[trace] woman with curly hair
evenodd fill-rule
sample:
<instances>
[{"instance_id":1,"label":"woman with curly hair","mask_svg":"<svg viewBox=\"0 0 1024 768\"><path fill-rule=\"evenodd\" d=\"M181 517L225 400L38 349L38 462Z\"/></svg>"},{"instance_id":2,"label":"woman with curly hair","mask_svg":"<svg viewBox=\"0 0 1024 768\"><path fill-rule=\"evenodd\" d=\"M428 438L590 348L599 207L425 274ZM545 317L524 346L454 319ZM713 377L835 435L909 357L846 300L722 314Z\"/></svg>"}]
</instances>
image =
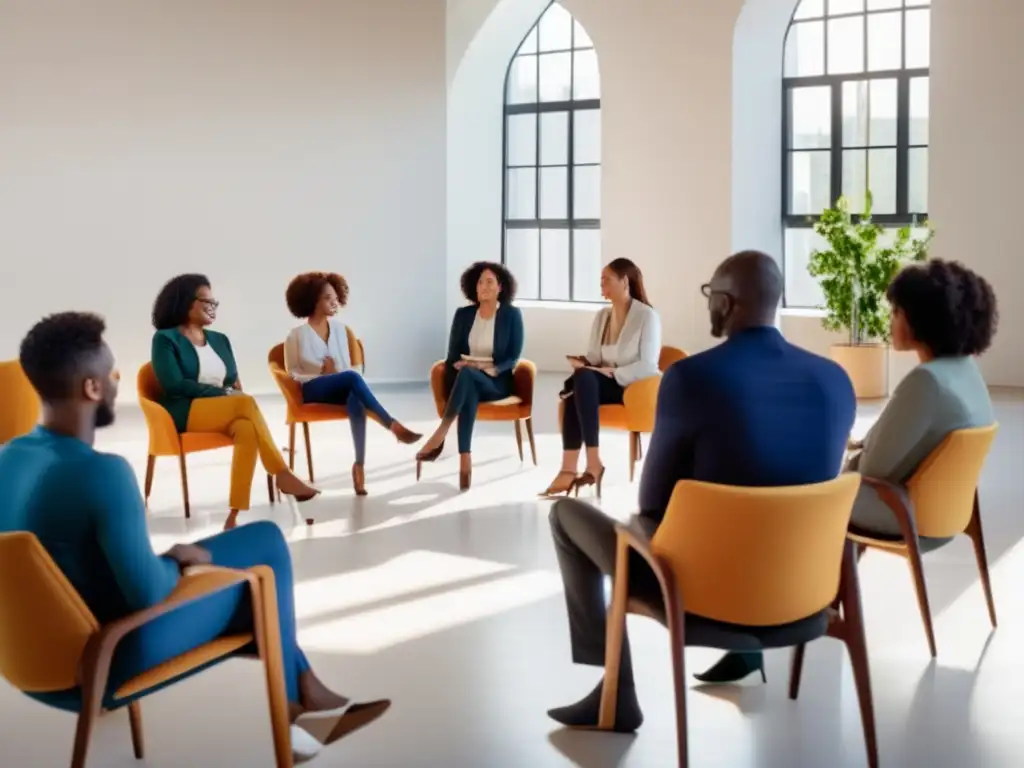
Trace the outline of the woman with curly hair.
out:
<instances>
[{"instance_id":1,"label":"woman with curly hair","mask_svg":"<svg viewBox=\"0 0 1024 768\"><path fill-rule=\"evenodd\" d=\"M441 454L447 434L452 424L458 419L458 448L460 456L460 490L468 490L471 482L471 444L477 409L480 403L500 400L513 395L513 372L522 352L524 340L523 320L520 310L512 305L516 292L516 282L512 274L500 264L481 261L470 266L463 274L460 281L462 292L470 304L458 309L453 317L445 363L446 406L441 422L417 456L417 479L420 474L422 463L435 461Z\"/></svg>"},{"instance_id":2,"label":"woman with curly hair","mask_svg":"<svg viewBox=\"0 0 1024 768\"><path fill-rule=\"evenodd\" d=\"M356 495L366 495L364 469L367 411L401 442L409 445L423 437L394 420L374 396L359 370L352 366L347 327L334 316L347 303L348 283L337 273L311 272L297 275L286 289L286 303L293 316L307 321L290 332L284 346L285 366L292 378L301 383L303 402L342 405L346 407L355 446L355 461L352 467L353 484Z\"/></svg>"},{"instance_id":3,"label":"woman with curly hair","mask_svg":"<svg viewBox=\"0 0 1024 768\"><path fill-rule=\"evenodd\" d=\"M229 500L231 511L224 528L234 528L239 510L249 510L251 486L258 457L267 472L274 476L279 490L301 502L311 499L320 492L302 481L289 470L254 399L243 392L230 342L226 336L208 328L215 321L219 302L213 297L209 280L202 274L184 274L171 279L160 291L153 306L152 321L156 331L152 340L151 363L163 393L160 403L170 414L179 432L221 433L230 436L234 443Z\"/></svg>"}]
</instances>

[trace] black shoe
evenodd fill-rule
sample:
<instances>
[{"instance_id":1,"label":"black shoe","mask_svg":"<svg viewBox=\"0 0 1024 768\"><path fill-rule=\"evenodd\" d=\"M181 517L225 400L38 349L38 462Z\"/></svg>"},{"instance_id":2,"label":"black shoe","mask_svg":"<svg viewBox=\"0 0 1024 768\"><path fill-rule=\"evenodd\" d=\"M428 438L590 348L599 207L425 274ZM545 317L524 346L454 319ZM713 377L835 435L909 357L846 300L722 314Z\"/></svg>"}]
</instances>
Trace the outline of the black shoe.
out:
<instances>
[{"instance_id":1,"label":"black shoe","mask_svg":"<svg viewBox=\"0 0 1024 768\"><path fill-rule=\"evenodd\" d=\"M694 675L695 679L703 683L714 684L722 684L738 682L755 672L760 672L762 681L766 683L766 677L764 669L764 658L762 652L729 652L714 665L703 673Z\"/></svg>"},{"instance_id":2,"label":"black shoe","mask_svg":"<svg viewBox=\"0 0 1024 768\"><path fill-rule=\"evenodd\" d=\"M583 699L574 704L549 710L547 714L558 723L571 728L596 728L599 720L600 703L603 686L603 680L594 690ZM621 733L631 733L637 730L644 721L636 696L634 685L619 686L616 716L613 731Z\"/></svg>"}]
</instances>

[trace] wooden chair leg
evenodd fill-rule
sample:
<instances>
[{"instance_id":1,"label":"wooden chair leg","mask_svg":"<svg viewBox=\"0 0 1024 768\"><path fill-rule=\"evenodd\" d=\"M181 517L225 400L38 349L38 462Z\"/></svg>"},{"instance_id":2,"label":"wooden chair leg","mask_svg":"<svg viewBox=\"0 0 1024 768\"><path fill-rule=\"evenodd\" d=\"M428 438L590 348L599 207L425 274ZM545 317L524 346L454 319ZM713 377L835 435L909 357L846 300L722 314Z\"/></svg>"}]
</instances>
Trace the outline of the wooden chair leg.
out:
<instances>
[{"instance_id":1,"label":"wooden chair leg","mask_svg":"<svg viewBox=\"0 0 1024 768\"><path fill-rule=\"evenodd\" d=\"M616 721L618 690L621 662L621 657L626 628L626 615L628 596L629 562L628 556L629 548L625 539L619 536L617 541L615 573L613 580L613 592L611 604L607 613L606 626L605 672L599 711L598 730L612 730Z\"/></svg>"},{"instance_id":2,"label":"wooden chair leg","mask_svg":"<svg viewBox=\"0 0 1024 768\"><path fill-rule=\"evenodd\" d=\"M922 558L920 550L919 540L915 537L907 541L907 557L915 586L921 615L930 651L934 659L937 655L932 618L923 567Z\"/></svg>"},{"instance_id":3,"label":"wooden chair leg","mask_svg":"<svg viewBox=\"0 0 1024 768\"><path fill-rule=\"evenodd\" d=\"M638 459L637 450L638 452L638 441L639 433L631 432L629 439L629 478L630 482L633 482L635 473L635 465Z\"/></svg>"},{"instance_id":4,"label":"wooden chair leg","mask_svg":"<svg viewBox=\"0 0 1024 768\"><path fill-rule=\"evenodd\" d=\"M314 482L313 462L311 448L311 442L309 425L306 421L302 423L303 429L307 462L309 481Z\"/></svg>"},{"instance_id":5,"label":"wooden chair leg","mask_svg":"<svg viewBox=\"0 0 1024 768\"><path fill-rule=\"evenodd\" d=\"M523 440L520 420L516 420L514 423L515 434L518 452L521 463L524 461Z\"/></svg>"},{"instance_id":6,"label":"wooden chair leg","mask_svg":"<svg viewBox=\"0 0 1024 768\"><path fill-rule=\"evenodd\" d=\"M688 768L688 724L686 694L684 616L677 598L674 592L665 593L666 613L670 636L670 648L673 666L673 683L676 712L678 766L682 768Z\"/></svg>"},{"instance_id":7,"label":"wooden chair leg","mask_svg":"<svg viewBox=\"0 0 1024 768\"><path fill-rule=\"evenodd\" d=\"M965 532L971 538L986 599L991 625L993 629L997 627L997 620L990 578L983 533L979 499L976 491L972 517Z\"/></svg>"},{"instance_id":8,"label":"wooden chair leg","mask_svg":"<svg viewBox=\"0 0 1024 768\"><path fill-rule=\"evenodd\" d=\"M138 700L128 705L128 712L134 756L138 760L144 759L145 748L144 745L144 734L142 721L141 704Z\"/></svg>"},{"instance_id":9,"label":"wooden chair leg","mask_svg":"<svg viewBox=\"0 0 1024 768\"><path fill-rule=\"evenodd\" d=\"M641 433L636 433L637 452L637 456L638 460L643 460L643 454L642 437Z\"/></svg>"},{"instance_id":10,"label":"wooden chair leg","mask_svg":"<svg viewBox=\"0 0 1024 768\"><path fill-rule=\"evenodd\" d=\"M529 444L530 445L531 455L534 466L537 466L537 458L535 442L532 424L532 416L524 420Z\"/></svg>"},{"instance_id":11,"label":"wooden chair leg","mask_svg":"<svg viewBox=\"0 0 1024 768\"><path fill-rule=\"evenodd\" d=\"M289 461L289 470L294 471L295 465L295 424L289 424L289 443L288 447Z\"/></svg>"},{"instance_id":12,"label":"wooden chair leg","mask_svg":"<svg viewBox=\"0 0 1024 768\"><path fill-rule=\"evenodd\" d=\"M275 503L275 489L273 476L268 473L267 476L267 486L269 501L270 505Z\"/></svg>"},{"instance_id":13,"label":"wooden chair leg","mask_svg":"<svg viewBox=\"0 0 1024 768\"><path fill-rule=\"evenodd\" d=\"M802 674L802 670L806 647L803 643L793 648L791 660L789 691L789 698L795 701L798 697Z\"/></svg>"},{"instance_id":14,"label":"wooden chair leg","mask_svg":"<svg viewBox=\"0 0 1024 768\"><path fill-rule=\"evenodd\" d=\"M100 635L95 635L87 644L82 656L81 667L81 707L77 723L71 763L71 768L85 768L89 744L93 728L101 713L103 698L114 648L108 644L99 643Z\"/></svg>"},{"instance_id":15,"label":"wooden chair leg","mask_svg":"<svg viewBox=\"0 0 1024 768\"><path fill-rule=\"evenodd\" d=\"M185 519L190 518L190 508L187 472L186 457L184 453L179 453L179 461L184 507Z\"/></svg>"},{"instance_id":16,"label":"wooden chair leg","mask_svg":"<svg viewBox=\"0 0 1024 768\"><path fill-rule=\"evenodd\" d=\"M284 675L283 659L277 613L275 585L272 571L263 565L254 570L259 574L259 589L251 590L255 637L258 652L264 667L275 757L276 768L293 768L290 734L290 721Z\"/></svg>"},{"instance_id":17,"label":"wooden chair leg","mask_svg":"<svg viewBox=\"0 0 1024 768\"><path fill-rule=\"evenodd\" d=\"M148 500L151 494L155 468L155 456L150 454L147 459L147 466L144 487L144 499L147 506L148 506Z\"/></svg>"}]
</instances>

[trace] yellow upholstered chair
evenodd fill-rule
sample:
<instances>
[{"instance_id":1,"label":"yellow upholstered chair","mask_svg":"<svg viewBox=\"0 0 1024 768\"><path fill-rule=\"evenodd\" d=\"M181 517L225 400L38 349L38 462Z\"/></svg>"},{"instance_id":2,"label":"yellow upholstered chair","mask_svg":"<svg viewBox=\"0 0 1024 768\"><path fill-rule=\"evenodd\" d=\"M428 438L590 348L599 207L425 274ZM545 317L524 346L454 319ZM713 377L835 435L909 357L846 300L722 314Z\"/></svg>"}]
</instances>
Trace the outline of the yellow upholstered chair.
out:
<instances>
[{"instance_id":1,"label":"yellow upholstered chair","mask_svg":"<svg viewBox=\"0 0 1024 768\"><path fill-rule=\"evenodd\" d=\"M873 487L881 500L893 511L902 532L901 536L883 537L850 527L849 537L858 544L862 553L867 547L889 552L908 558L931 655L936 656L936 645L929 602L923 570L920 536L935 538L950 538L960 534L967 534L972 541L992 627L996 628L997 622L983 535L980 506L977 490L982 469L998 428L994 423L988 427L958 430L949 434L916 471L904 487L867 477L862 478L864 483Z\"/></svg>"},{"instance_id":2,"label":"yellow upholstered chair","mask_svg":"<svg viewBox=\"0 0 1024 768\"><path fill-rule=\"evenodd\" d=\"M538 465L532 421L532 407L536 374L536 366L532 361L520 359L513 370L514 382L512 396L496 401L479 404L476 418L481 421L506 422L513 422L520 461L524 460L522 429L524 424L529 443L533 465ZM445 361L436 362L431 370L431 388L438 416L443 419L446 404L446 395L444 387Z\"/></svg>"},{"instance_id":3,"label":"yellow upholstered chair","mask_svg":"<svg viewBox=\"0 0 1024 768\"><path fill-rule=\"evenodd\" d=\"M66 693L81 699L71 764L71 768L84 768L93 727L101 712L127 706L135 757L142 760L144 753L140 698L224 658L254 642L265 670L277 768L289 768L293 765L274 576L271 569L261 565L247 571L205 568L184 577L165 602L102 626L32 533L19 532L0 534L0 673L12 686L26 693ZM252 600L255 633L224 636L147 671L120 686L113 694L107 691L111 662L120 641L130 632L189 603L244 582L248 584Z\"/></svg>"},{"instance_id":4,"label":"yellow upholstered chair","mask_svg":"<svg viewBox=\"0 0 1024 768\"><path fill-rule=\"evenodd\" d=\"M151 492L156 458L166 456L177 456L179 461L185 517L190 518L190 506L186 458L188 454L234 446L230 436L217 433L184 432L179 434L169 413L157 402L163 393L150 363L146 363L140 369L137 376L137 386L139 401L148 427L149 443L147 466L144 488L144 495L147 502ZM272 504L275 500L273 479L268 473L267 482L269 500Z\"/></svg>"},{"instance_id":5,"label":"yellow upholstered chair","mask_svg":"<svg viewBox=\"0 0 1024 768\"><path fill-rule=\"evenodd\" d=\"M268 367L286 402L286 422L289 428L289 440L287 451L289 458L289 467L294 471L295 453L295 429L297 424L302 424L307 460L308 475L310 482L314 482L314 476L309 423L342 420L348 419L347 409L340 405L313 403L303 404L301 384L291 377L285 369L283 344L278 344L272 348L268 354ZM365 355L364 346L351 329L346 326L351 366L359 368L365 366ZM369 418L375 418L371 413Z\"/></svg>"},{"instance_id":6,"label":"yellow upholstered chair","mask_svg":"<svg viewBox=\"0 0 1024 768\"><path fill-rule=\"evenodd\" d=\"M0 430L0 444L4 444L15 438L30 432L38 423L40 415L40 402L38 396L26 376L18 360L0 362Z\"/></svg>"},{"instance_id":7,"label":"yellow upholstered chair","mask_svg":"<svg viewBox=\"0 0 1024 768\"><path fill-rule=\"evenodd\" d=\"M688 765L684 646L703 646L735 651L757 651L770 648L795 647L789 697L797 697L805 643L827 635L843 640L849 650L860 704L869 765L878 766L876 736L854 544L846 540L846 531L860 480L854 472L825 483L783 488L741 488L681 480L676 486L664 519L650 538L636 521L619 525L613 596L607 625L606 674L598 728L609 731L613 725L626 612L648 616L669 628L676 705L679 766ZM644 601L631 594L629 569L632 549L652 568L660 586L661 600Z\"/></svg>"}]
</instances>

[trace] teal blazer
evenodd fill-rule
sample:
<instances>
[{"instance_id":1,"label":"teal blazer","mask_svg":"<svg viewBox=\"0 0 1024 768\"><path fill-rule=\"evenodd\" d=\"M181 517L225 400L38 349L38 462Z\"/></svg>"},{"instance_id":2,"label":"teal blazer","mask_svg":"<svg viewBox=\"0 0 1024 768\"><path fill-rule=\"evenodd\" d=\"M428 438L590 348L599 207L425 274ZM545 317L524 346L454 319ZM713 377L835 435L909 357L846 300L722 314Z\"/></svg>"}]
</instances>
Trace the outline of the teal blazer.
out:
<instances>
[{"instance_id":1,"label":"teal blazer","mask_svg":"<svg viewBox=\"0 0 1024 768\"><path fill-rule=\"evenodd\" d=\"M224 396L227 388L234 387L238 379L237 365L228 338L222 333L206 330L206 341L224 362L226 371L223 388L198 383L199 367L198 357L193 344L175 328L155 332L152 340L151 359L154 373L163 391L163 395L159 402L170 414L179 432L185 432L192 401L197 398Z\"/></svg>"}]
</instances>

